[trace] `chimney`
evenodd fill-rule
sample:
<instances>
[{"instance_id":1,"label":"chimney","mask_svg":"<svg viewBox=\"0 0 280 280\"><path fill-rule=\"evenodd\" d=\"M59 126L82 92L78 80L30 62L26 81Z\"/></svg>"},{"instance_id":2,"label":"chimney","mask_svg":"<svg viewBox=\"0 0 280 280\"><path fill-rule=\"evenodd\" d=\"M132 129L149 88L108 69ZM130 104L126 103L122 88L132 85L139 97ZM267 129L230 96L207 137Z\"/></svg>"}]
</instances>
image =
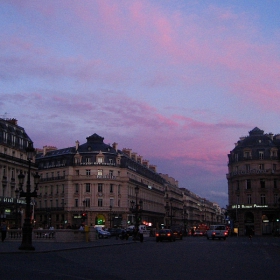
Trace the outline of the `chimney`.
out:
<instances>
[{"instance_id":1,"label":"chimney","mask_svg":"<svg viewBox=\"0 0 280 280\"><path fill-rule=\"evenodd\" d=\"M115 149L117 152L118 147L118 143L114 142L112 145L113 149Z\"/></svg>"},{"instance_id":2,"label":"chimney","mask_svg":"<svg viewBox=\"0 0 280 280\"><path fill-rule=\"evenodd\" d=\"M79 143L80 144L78 140L75 142L76 146L76 151L77 151L79 147Z\"/></svg>"}]
</instances>

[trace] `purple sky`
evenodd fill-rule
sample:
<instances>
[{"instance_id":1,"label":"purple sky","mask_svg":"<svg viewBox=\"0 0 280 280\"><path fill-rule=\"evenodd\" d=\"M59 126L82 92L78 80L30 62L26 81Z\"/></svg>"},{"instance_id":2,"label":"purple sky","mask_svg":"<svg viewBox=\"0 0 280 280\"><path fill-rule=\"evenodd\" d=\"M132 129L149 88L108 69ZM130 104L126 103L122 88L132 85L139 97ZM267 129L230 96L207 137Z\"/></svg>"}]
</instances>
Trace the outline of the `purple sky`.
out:
<instances>
[{"instance_id":1,"label":"purple sky","mask_svg":"<svg viewBox=\"0 0 280 280\"><path fill-rule=\"evenodd\" d=\"M83 143L94 132L105 138L105 143L117 142L120 148L130 148L152 164L157 165L157 171L171 176L179 181L179 186L187 188L201 196L218 203L224 207L227 203L227 155L241 136L245 136L256 126L268 133L280 134L279 115L280 97L280 2L273 0L220 1L154 0L93 0L89 1L53 0L44 1L26 0L1 0L0 21L0 117L16 118L32 139L35 147L42 148L45 144L62 148L75 145L76 139Z\"/></svg>"}]
</instances>

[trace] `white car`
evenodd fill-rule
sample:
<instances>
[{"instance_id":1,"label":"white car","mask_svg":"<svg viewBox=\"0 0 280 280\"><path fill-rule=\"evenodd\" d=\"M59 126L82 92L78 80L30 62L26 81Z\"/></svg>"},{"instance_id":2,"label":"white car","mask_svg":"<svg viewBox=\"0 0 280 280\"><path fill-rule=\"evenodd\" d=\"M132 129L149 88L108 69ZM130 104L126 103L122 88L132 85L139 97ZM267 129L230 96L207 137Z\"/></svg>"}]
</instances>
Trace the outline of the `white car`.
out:
<instances>
[{"instance_id":1,"label":"white car","mask_svg":"<svg viewBox=\"0 0 280 280\"><path fill-rule=\"evenodd\" d=\"M98 236L98 238L109 238L111 237L111 233L102 229L97 227L96 229Z\"/></svg>"},{"instance_id":2,"label":"white car","mask_svg":"<svg viewBox=\"0 0 280 280\"><path fill-rule=\"evenodd\" d=\"M228 230L227 230L225 225L211 225L209 230L208 230L206 234L207 238L208 239L212 238L213 239L217 238L218 239L222 239L226 240L226 239L228 236Z\"/></svg>"}]
</instances>

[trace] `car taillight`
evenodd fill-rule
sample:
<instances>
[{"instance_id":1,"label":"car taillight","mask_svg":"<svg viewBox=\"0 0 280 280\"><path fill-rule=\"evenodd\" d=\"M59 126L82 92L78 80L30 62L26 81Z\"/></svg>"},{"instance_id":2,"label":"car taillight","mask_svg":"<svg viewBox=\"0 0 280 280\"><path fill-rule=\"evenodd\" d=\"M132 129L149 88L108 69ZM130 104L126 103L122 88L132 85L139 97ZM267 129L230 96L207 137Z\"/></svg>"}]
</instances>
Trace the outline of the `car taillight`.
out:
<instances>
[{"instance_id":1,"label":"car taillight","mask_svg":"<svg viewBox=\"0 0 280 280\"><path fill-rule=\"evenodd\" d=\"M156 233L156 236L159 236L159 233Z\"/></svg>"},{"instance_id":2,"label":"car taillight","mask_svg":"<svg viewBox=\"0 0 280 280\"><path fill-rule=\"evenodd\" d=\"M224 235L228 235L228 232L225 232Z\"/></svg>"},{"instance_id":3,"label":"car taillight","mask_svg":"<svg viewBox=\"0 0 280 280\"><path fill-rule=\"evenodd\" d=\"M169 234L168 232L167 236L171 236L170 232Z\"/></svg>"},{"instance_id":4,"label":"car taillight","mask_svg":"<svg viewBox=\"0 0 280 280\"><path fill-rule=\"evenodd\" d=\"M216 235L215 231L214 233L213 231L212 235Z\"/></svg>"}]
</instances>

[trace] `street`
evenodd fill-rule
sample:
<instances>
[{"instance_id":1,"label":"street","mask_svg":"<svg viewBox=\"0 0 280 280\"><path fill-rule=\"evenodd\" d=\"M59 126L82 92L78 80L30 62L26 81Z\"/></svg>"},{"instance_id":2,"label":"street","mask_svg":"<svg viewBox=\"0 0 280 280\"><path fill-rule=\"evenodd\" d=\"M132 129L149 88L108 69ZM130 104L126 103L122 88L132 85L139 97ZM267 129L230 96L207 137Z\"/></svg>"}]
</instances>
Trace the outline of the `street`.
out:
<instances>
[{"instance_id":1,"label":"street","mask_svg":"<svg viewBox=\"0 0 280 280\"><path fill-rule=\"evenodd\" d=\"M154 238L147 238L144 243L137 242L124 245L126 241L118 241L120 245L116 245L92 248L46 253L30 253L18 254L14 253L1 255L1 279L70 279L103 279L107 280L130 279L136 280L141 279L202 279L230 280L235 279L257 280L268 279L279 279L280 269L280 238L266 237L253 237L252 241L244 237L231 237L226 240L208 240L204 237L188 237L181 241L156 243Z\"/></svg>"}]
</instances>

